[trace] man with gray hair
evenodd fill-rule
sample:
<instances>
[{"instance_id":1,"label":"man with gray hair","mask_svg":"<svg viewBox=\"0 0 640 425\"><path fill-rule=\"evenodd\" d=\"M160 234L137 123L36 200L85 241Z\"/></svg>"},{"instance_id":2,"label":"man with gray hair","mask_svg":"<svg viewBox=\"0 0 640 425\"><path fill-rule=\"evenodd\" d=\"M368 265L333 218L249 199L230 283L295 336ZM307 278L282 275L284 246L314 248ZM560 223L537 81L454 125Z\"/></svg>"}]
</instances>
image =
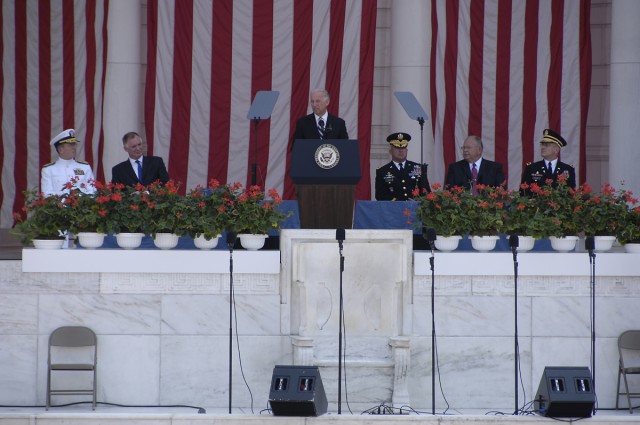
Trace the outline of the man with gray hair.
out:
<instances>
[{"instance_id":1,"label":"man with gray hair","mask_svg":"<svg viewBox=\"0 0 640 425\"><path fill-rule=\"evenodd\" d=\"M330 97L327 90L318 88L313 90L310 95L310 104L312 109L312 113L297 120L295 131L293 137L293 142L298 139L348 139L348 135L346 127L345 121L337 116L328 113L327 108L330 102Z\"/></svg>"},{"instance_id":2,"label":"man with gray hair","mask_svg":"<svg viewBox=\"0 0 640 425\"><path fill-rule=\"evenodd\" d=\"M458 186L470 189L476 194L476 185L479 184L490 186L500 186L505 182L505 178L501 164L487 159L483 158L483 144L481 138L475 135L470 135L465 140L462 147L463 159L449 165L446 177L445 185L448 187Z\"/></svg>"}]
</instances>

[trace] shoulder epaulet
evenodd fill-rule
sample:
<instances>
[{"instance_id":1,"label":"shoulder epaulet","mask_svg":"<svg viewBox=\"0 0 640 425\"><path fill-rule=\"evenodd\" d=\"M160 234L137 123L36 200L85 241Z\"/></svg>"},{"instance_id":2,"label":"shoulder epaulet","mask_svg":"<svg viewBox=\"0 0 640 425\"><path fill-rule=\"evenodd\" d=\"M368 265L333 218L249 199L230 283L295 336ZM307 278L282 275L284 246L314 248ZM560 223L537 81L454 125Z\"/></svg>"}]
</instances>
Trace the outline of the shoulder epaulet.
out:
<instances>
[{"instance_id":1,"label":"shoulder epaulet","mask_svg":"<svg viewBox=\"0 0 640 425\"><path fill-rule=\"evenodd\" d=\"M51 162L46 164L42 167L44 168L48 167L54 164L55 164L55 162Z\"/></svg>"},{"instance_id":2,"label":"shoulder epaulet","mask_svg":"<svg viewBox=\"0 0 640 425\"><path fill-rule=\"evenodd\" d=\"M80 160L76 160L76 162L81 163L79 164L89 165L88 162Z\"/></svg>"}]
</instances>

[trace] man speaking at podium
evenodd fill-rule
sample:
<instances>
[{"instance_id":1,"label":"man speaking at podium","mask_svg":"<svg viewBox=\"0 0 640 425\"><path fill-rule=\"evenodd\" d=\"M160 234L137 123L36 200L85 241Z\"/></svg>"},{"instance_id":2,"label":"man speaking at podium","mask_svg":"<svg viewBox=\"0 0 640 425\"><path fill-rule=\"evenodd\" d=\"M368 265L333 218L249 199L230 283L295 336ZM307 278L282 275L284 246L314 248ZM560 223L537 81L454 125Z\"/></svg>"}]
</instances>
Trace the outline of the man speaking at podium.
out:
<instances>
[{"instance_id":1,"label":"man speaking at podium","mask_svg":"<svg viewBox=\"0 0 640 425\"><path fill-rule=\"evenodd\" d=\"M345 121L337 116L332 115L327 112L327 108L330 102L330 97L328 92L324 89L314 89L310 95L310 104L313 112L312 113L297 120L295 131L293 137L293 143L298 139L348 139L348 135L346 127Z\"/></svg>"}]
</instances>

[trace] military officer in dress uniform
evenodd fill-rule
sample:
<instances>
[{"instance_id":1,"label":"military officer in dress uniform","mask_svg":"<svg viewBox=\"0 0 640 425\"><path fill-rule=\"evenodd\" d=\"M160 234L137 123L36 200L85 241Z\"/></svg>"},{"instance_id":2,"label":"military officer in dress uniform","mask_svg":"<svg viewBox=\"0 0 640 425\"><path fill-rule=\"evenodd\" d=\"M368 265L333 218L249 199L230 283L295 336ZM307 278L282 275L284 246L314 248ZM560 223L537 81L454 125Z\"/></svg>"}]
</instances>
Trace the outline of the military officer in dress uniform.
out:
<instances>
[{"instance_id":1,"label":"military officer in dress uniform","mask_svg":"<svg viewBox=\"0 0 640 425\"><path fill-rule=\"evenodd\" d=\"M50 145L54 147L59 157L57 161L44 165L41 172L41 190L45 196L54 195L60 195L69 191L65 186L73 177L78 177L75 187L86 193L95 193L95 188L92 183L94 179L91 167L87 162L75 160L77 140L75 129L66 129L51 140Z\"/></svg>"},{"instance_id":2,"label":"military officer in dress uniform","mask_svg":"<svg viewBox=\"0 0 640 425\"><path fill-rule=\"evenodd\" d=\"M431 192L427 176L427 165L414 162L407 160L407 147L411 137L409 134L401 132L391 134L387 137L387 141L390 145L389 151L392 158L390 162L376 170L375 191L375 196L376 200L404 201L414 197L413 193L416 188L421 195L424 190Z\"/></svg>"},{"instance_id":3,"label":"military officer in dress uniform","mask_svg":"<svg viewBox=\"0 0 640 425\"><path fill-rule=\"evenodd\" d=\"M561 135L554 131L546 128L543 132L543 138L540 143L543 160L533 163L528 163L523 173L521 183L525 183L529 185L536 183L540 186L546 185L549 180L554 188L560 176L564 176L566 180L566 184L572 188L576 187L575 171L574 167L559 161L559 155L562 147L567 146L567 143ZM524 194L531 194L530 189L522 190Z\"/></svg>"}]
</instances>

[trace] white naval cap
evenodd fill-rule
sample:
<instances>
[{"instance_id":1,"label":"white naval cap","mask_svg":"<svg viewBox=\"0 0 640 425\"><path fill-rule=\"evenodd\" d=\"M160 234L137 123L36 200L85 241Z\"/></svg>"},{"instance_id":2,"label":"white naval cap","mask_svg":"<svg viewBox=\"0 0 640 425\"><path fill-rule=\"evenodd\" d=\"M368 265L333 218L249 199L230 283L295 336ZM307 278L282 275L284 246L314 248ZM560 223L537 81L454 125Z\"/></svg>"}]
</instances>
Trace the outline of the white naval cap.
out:
<instances>
[{"instance_id":1,"label":"white naval cap","mask_svg":"<svg viewBox=\"0 0 640 425\"><path fill-rule=\"evenodd\" d=\"M58 143L76 143L80 141L76 139L76 131L73 129L66 129L53 138L50 142L50 146L54 146Z\"/></svg>"}]
</instances>

